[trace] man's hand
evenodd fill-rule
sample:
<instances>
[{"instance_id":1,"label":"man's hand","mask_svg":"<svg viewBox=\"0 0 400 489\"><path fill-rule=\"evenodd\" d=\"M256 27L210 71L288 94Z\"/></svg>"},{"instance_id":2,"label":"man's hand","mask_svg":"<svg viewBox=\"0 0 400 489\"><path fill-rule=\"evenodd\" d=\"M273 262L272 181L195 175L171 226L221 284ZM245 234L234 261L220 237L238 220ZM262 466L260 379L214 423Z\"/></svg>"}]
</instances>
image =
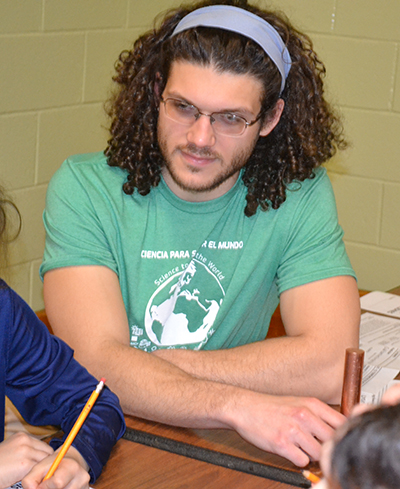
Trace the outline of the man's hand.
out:
<instances>
[{"instance_id":1,"label":"man's hand","mask_svg":"<svg viewBox=\"0 0 400 489\"><path fill-rule=\"evenodd\" d=\"M57 452L43 460L32 468L32 470L22 479L23 489L89 489L89 480L88 467L85 461L78 451L74 447L70 447L67 453L60 463L53 476L44 482L43 480L56 457Z\"/></svg>"},{"instance_id":2,"label":"man's hand","mask_svg":"<svg viewBox=\"0 0 400 489\"><path fill-rule=\"evenodd\" d=\"M341 375L342 382L345 348L356 343L358 325L350 328L351 332L346 335L347 324L341 324L340 318L332 327L330 316L331 308L325 312L325 320L317 321L317 327L304 326L313 314L312 306L309 313L301 315L299 303L304 302L303 294L296 294L293 309L285 310L285 316L291 326L289 329L290 337L275 342L271 340L220 351L187 352L189 361L175 364L175 358L165 358L130 347L129 325L117 275L107 268L98 266L57 268L44 275L46 311L55 333L66 341L75 349L75 357L83 363L95 377L107 376L109 386L120 398L125 413L175 426L201 429L225 428L236 430L245 439L261 448L285 457L300 466L306 465L310 459L318 459L320 455L320 444L332 435L333 429L343 422L344 417L323 403L309 397L317 397L313 392L329 390L332 378L322 381L317 371L323 365L327 371L335 371L335 377ZM335 365L331 370L324 364L329 351L330 358L339 350L341 371L338 373ZM351 321L357 325L357 307L359 308L358 292L355 286L354 295L358 302ZM340 339L338 346L326 331L333 328ZM292 325L291 317L302 317L298 328ZM179 356L185 350L164 351ZM325 282L330 290L330 284L336 286L335 280ZM341 280L339 289L347 289ZM307 397L294 398L295 395L306 395ZM318 289L324 288L322 283L318 284Z\"/></svg>"},{"instance_id":3,"label":"man's hand","mask_svg":"<svg viewBox=\"0 0 400 489\"><path fill-rule=\"evenodd\" d=\"M247 392L246 397L246 405L242 406L235 404L232 413L227 412L231 420L229 424L246 440L262 449L279 455L288 459L298 466L305 466L311 461L319 460L321 453L321 444L331 438L336 428L343 424L346 419L343 415L317 399L280 396L269 396L262 394Z\"/></svg>"},{"instance_id":4,"label":"man's hand","mask_svg":"<svg viewBox=\"0 0 400 489\"><path fill-rule=\"evenodd\" d=\"M20 432L13 435L5 441L0 444L0 488L7 487L19 481L29 473L33 467L43 460L47 458L53 454L53 449L48 445L42 441L32 437L25 433Z\"/></svg>"}]
</instances>

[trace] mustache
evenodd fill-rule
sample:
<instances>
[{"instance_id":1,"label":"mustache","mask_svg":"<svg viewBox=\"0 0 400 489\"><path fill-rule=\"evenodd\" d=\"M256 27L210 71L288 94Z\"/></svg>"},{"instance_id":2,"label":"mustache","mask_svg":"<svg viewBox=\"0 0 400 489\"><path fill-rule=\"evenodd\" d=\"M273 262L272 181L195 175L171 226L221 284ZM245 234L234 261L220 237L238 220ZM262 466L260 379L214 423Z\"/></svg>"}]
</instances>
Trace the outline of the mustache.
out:
<instances>
[{"instance_id":1,"label":"mustache","mask_svg":"<svg viewBox=\"0 0 400 489\"><path fill-rule=\"evenodd\" d=\"M190 143L186 145L177 146L179 147L177 149L181 151L189 154L193 156L208 158L222 159L221 158L219 154L214 152L211 148L204 146L206 147L197 147L194 143Z\"/></svg>"}]
</instances>

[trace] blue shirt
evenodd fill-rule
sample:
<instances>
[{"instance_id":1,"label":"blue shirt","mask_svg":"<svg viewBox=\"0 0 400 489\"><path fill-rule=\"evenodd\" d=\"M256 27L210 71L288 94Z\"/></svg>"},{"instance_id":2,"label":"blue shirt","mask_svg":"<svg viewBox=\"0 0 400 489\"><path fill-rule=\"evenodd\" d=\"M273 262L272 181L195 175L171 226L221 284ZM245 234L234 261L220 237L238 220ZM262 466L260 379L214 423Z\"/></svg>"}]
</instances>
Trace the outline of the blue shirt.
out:
<instances>
[{"instance_id":1,"label":"blue shirt","mask_svg":"<svg viewBox=\"0 0 400 489\"><path fill-rule=\"evenodd\" d=\"M4 438L5 396L8 396L26 421L33 425L57 425L68 434L98 382L92 375L73 358L73 351L60 339L50 334L45 326L24 301L0 279L0 421L0 443ZM108 388L104 388L74 441L73 445L81 454L89 465L91 481L95 481L109 457L112 448L118 439L123 435L125 428L124 418L117 398ZM55 450L64 440L54 440L50 443Z\"/></svg>"}]
</instances>

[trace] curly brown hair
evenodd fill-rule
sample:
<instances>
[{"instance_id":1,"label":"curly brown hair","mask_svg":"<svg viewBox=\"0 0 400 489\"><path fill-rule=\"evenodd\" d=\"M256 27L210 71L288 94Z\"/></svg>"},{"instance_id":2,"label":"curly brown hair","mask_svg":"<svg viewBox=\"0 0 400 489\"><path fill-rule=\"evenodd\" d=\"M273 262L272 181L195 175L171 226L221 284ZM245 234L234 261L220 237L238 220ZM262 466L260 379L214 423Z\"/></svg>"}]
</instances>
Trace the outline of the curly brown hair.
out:
<instances>
[{"instance_id":1,"label":"curly brown hair","mask_svg":"<svg viewBox=\"0 0 400 489\"><path fill-rule=\"evenodd\" d=\"M163 91L173 62L181 60L213 67L221 72L229 72L252 75L262 82L263 90L261 105L262 124L272 117L279 97L284 100L285 106L279 123L267 137L260 137L249 160L245 165L242 177L247 189L245 215L254 215L259 205L262 210L267 210L269 206L276 209L285 201L287 185L295 180L300 182L314 177L313 170L325 162L335 154L337 149L344 149L346 144L340 119L324 98L323 79L325 75L325 67L314 52L312 42L309 37L295 29L283 14L249 5L245 0L207 0L191 6L170 10L160 25L137 39L132 50L122 52L116 64L117 75L113 78L119 89L108 103L107 112L111 119L110 138L105 152L110 166L116 166L127 170L128 176L123 188L125 193L132 194L136 188L140 195L147 195L153 187L158 185L164 161L158 145L157 130L159 95ZM237 33L214 28L200 27L189 29L171 37L174 28L185 15L200 7L223 4L241 7L261 17L271 24L280 34L290 53L292 65L283 91L280 95L281 77L278 70L263 49L253 41Z\"/></svg>"},{"instance_id":2,"label":"curly brown hair","mask_svg":"<svg viewBox=\"0 0 400 489\"><path fill-rule=\"evenodd\" d=\"M9 196L7 196L3 188L0 185L0 259L0 268L6 267L8 262L7 257L7 248L9 243L16 239L20 232L22 224L20 212ZM11 218L10 212L14 214Z\"/></svg>"}]
</instances>

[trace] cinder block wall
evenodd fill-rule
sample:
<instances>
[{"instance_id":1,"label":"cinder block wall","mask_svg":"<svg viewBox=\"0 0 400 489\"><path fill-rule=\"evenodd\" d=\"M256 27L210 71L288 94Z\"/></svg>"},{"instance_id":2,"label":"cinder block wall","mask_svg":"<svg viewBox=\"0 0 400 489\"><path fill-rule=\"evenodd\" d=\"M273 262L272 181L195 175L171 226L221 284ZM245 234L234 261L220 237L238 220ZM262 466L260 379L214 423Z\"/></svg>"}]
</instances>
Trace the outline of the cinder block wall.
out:
<instances>
[{"instance_id":1,"label":"cinder block wall","mask_svg":"<svg viewBox=\"0 0 400 489\"><path fill-rule=\"evenodd\" d=\"M346 246L359 280L359 288L387 290L400 284L400 45L400 2L396 0L274 0L274 4L284 10L297 25L311 35L317 51L327 67L327 89L330 100L339 106L344 116L347 135L352 145L350 149L336 157L327 165L336 195L340 222L344 229Z\"/></svg>"},{"instance_id":2,"label":"cinder block wall","mask_svg":"<svg viewBox=\"0 0 400 489\"><path fill-rule=\"evenodd\" d=\"M44 243L44 233L41 218L48 181L64 159L71 154L101 150L105 147L107 136L103 104L110 90L113 65L121 50L128 47L137 36L152 25L152 21L157 13L181 2L174 0L0 0L0 180L17 202L23 217L23 229L20 238L12 246L6 278L34 309L43 308L42 287L38 274ZM347 133L352 145L350 150L337 156L328 166L337 198L340 221L344 229L347 248L359 278L360 288L386 290L400 284L400 166L397 161L400 153L400 75L399 71L400 15L400 2L396 0L375 1L371 0L263 0L260 5L271 5L286 12L295 24L312 36L317 51L325 62L328 70L327 83L329 98L341 108L346 120Z\"/></svg>"}]
</instances>

